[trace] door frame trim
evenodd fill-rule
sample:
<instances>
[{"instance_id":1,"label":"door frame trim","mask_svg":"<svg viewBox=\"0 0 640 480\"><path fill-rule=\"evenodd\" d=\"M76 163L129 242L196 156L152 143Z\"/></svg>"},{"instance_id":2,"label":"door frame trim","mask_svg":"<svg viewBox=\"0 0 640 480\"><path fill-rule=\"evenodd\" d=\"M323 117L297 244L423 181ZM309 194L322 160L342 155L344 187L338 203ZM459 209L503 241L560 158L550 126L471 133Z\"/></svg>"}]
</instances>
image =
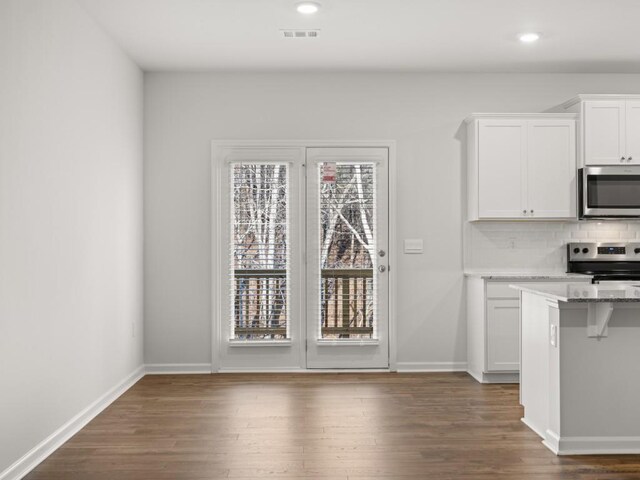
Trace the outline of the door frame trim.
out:
<instances>
[{"instance_id":1,"label":"door frame trim","mask_svg":"<svg viewBox=\"0 0 640 480\"><path fill-rule=\"evenodd\" d=\"M389 370L393 372L397 371L397 268L398 264L397 257L396 225L397 221L396 158L396 140L212 140L210 164L211 172L211 302L211 347L212 373L217 373L221 371L219 352L219 345L221 340L222 312L220 308L220 279L221 273L219 261L223 246L218 233L222 231L220 208L222 203L221 192L221 179L219 173L219 148L248 147L283 148L291 147L306 148L320 147L339 148L358 148L375 147L388 149L389 215L389 306ZM301 367L302 371L312 371L306 367L306 353ZM306 321L301 327L306 341ZM358 371L367 372L366 368Z\"/></svg>"}]
</instances>

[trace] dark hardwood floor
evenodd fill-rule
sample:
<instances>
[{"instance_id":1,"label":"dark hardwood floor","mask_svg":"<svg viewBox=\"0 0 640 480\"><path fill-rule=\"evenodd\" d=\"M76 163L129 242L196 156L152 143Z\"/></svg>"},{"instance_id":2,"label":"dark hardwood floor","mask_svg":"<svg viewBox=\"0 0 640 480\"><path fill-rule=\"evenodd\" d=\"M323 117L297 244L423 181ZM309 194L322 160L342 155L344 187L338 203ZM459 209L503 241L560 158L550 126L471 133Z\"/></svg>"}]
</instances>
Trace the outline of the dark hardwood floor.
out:
<instances>
[{"instance_id":1,"label":"dark hardwood floor","mask_svg":"<svg viewBox=\"0 0 640 480\"><path fill-rule=\"evenodd\" d=\"M405 480L414 479L531 479L540 480L563 479L587 480L640 479L640 456L594 456L557 457L540 444L540 439L522 423L517 385L480 385L464 373L446 374L247 374L146 376L25 478L29 480L101 480L262 478L342 480L371 479Z\"/></svg>"}]
</instances>

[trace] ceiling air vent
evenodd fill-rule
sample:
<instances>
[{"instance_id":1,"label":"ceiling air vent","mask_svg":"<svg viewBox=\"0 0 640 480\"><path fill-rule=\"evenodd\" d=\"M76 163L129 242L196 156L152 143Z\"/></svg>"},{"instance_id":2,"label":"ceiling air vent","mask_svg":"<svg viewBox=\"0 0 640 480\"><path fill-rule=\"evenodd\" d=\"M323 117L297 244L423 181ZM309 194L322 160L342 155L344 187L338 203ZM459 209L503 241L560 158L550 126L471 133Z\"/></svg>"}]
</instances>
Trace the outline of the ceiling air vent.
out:
<instances>
[{"instance_id":1,"label":"ceiling air vent","mask_svg":"<svg viewBox=\"0 0 640 480\"><path fill-rule=\"evenodd\" d=\"M281 29L280 32L284 38L315 38L319 36L320 30L310 30L288 29Z\"/></svg>"}]
</instances>

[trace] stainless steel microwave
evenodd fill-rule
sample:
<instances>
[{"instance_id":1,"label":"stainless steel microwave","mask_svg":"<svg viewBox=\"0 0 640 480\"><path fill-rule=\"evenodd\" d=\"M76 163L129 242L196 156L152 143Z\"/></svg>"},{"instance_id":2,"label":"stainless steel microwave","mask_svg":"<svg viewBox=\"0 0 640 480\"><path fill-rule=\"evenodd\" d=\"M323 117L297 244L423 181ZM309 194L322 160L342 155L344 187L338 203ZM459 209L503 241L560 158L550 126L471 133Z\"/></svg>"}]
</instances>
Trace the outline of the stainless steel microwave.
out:
<instances>
[{"instance_id":1,"label":"stainless steel microwave","mask_svg":"<svg viewBox=\"0 0 640 480\"><path fill-rule=\"evenodd\" d=\"M619 218L640 218L640 165L590 166L579 169L578 181L579 189L579 217L583 219L598 218L606 219Z\"/></svg>"}]
</instances>

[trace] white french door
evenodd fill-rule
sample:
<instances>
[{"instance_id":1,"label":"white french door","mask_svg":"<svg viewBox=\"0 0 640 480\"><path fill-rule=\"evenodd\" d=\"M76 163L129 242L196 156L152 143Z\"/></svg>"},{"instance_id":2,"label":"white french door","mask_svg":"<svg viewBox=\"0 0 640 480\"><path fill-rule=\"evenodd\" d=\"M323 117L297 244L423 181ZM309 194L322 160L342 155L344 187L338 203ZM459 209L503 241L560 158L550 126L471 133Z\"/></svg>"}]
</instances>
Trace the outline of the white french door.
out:
<instances>
[{"instance_id":1,"label":"white french door","mask_svg":"<svg viewBox=\"0 0 640 480\"><path fill-rule=\"evenodd\" d=\"M387 368L389 364L388 334L389 330L388 301L388 150L384 148L307 148L307 175L306 235L307 279L307 368Z\"/></svg>"},{"instance_id":2,"label":"white french door","mask_svg":"<svg viewBox=\"0 0 640 480\"><path fill-rule=\"evenodd\" d=\"M388 198L388 148L333 148L238 146L216 146L214 150L213 198L216 218L213 231L213 330L214 369L225 371L293 370L303 368L387 368L389 363Z\"/></svg>"},{"instance_id":3,"label":"white french door","mask_svg":"<svg viewBox=\"0 0 640 480\"><path fill-rule=\"evenodd\" d=\"M213 200L216 207L216 227L213 232L214 257L213 305L214 313L213 336L214 368L229 371L284 370L299 369L304 361L304 330L301 320L303 313L304 260L302 253L305 223L298 213L304 209L304 167L305 149L301 147L282 148L244 147L217 147L214 151L214 164Z\"/></svg>"}]
</instances>

